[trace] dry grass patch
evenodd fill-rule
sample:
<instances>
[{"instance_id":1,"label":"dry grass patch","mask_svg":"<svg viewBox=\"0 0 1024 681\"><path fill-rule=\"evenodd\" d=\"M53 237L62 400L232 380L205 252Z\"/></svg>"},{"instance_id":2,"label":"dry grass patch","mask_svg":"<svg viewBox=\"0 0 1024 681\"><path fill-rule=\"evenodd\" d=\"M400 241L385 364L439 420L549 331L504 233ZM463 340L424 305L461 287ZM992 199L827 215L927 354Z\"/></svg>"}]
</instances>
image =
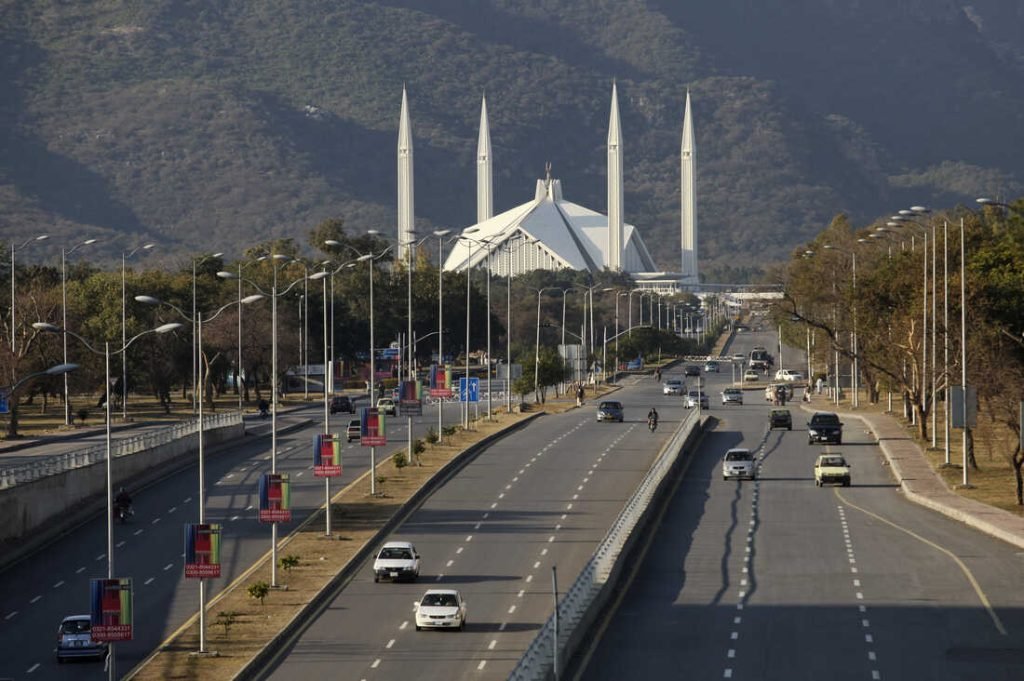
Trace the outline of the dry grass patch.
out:
<instances>
[{"instance_id":1,"label":"dry grass patch","mask_svg":"<svg viewBox=\"0 0 1024 681\"><path fill-rule=\"evenodd\" d=\"M231 678L300 612L411 497L419 489L447 463L471 445L526 418L526 414L499 414L493 422L479 421L473 423L474 430L457 432L440 444L427 447L420 457L421 465L395 466L391 457L397 449L382 448L384 453L377 467L377 496L371 496L369 476L365 475L334 496L332 503L332 538L325 537L325 519L322 511L280 543L277 557L296 556L299 563L289 570L278 569L278 584L288 588L269 591L262 605L247 593L248 586L261 580L270 583L270 565L267 557L251 572L227 588L209 605L207 613L207 650L217 652L217 656L197 657L191 653L199 648L198 622L194 622L176 635L130 677L142 681L212 679ZM220 612L234 614L234 620L227 631L216 623Z\"/></svg>"}]
</instances>

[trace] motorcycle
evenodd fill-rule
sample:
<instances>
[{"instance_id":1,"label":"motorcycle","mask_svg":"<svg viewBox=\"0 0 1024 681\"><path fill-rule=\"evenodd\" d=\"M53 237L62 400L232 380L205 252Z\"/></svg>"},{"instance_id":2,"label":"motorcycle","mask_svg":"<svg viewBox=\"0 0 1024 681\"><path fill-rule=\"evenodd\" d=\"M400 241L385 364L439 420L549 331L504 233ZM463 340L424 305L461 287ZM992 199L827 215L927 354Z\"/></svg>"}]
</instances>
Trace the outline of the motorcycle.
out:
<instances>
[{"instance_id":1,"label":"motorcycle","mask_svg":"<svg viewBox=\"0 0 1024 681\"><path fill-rule=\"evenodd\" d=\"M648 419L648 427L651 432L653 432L657 429L658 422L656 418L652 417Z\"/></svg>"},{"instance_id":2,"label":"motorcycle","mask_svg":"<svg viewBox=\"0 0 1024 681\"><path fill-rule=\"evenodd\" d=\"M130 516L134 515L134 510L130 504L117 504L114 508L114 516L116 520L122 524L126 524Z\"/></svg>"}]
</instances>

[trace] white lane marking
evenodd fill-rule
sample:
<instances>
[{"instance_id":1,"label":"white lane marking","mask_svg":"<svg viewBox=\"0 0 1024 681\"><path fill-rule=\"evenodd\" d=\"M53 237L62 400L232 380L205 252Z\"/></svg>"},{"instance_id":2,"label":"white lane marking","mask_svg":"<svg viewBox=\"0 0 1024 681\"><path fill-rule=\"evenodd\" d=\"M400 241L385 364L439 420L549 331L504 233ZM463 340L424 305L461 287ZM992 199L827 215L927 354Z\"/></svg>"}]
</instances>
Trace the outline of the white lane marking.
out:
<instances>
[{"instance_id":1,"label":"white lane marking","mask_svg":"<svg viewBox=\"0 0 1024 681\"><path fill-rule=\"evenodd\" d=\"M170 569L173 567L173 563L169 563L162 569L165 571L166 571Z\"/></svg>"},{"instance_id":2,"label":"white lane marking","mask_svg":"<svg viewBox=\"0 0 1024 681\"><path fill-rule=\"evenodd\" d=\"M735 656L735 649L729 649L727 653L727 657L731 659L736 657Z\"/></svg>"},{"instance_id":3,"label":"white lane marking","mask_svg":"<svg viewBox=\"0 0 1024 681\"><path fill-rule=\"evenodd\" d=\"M492 639L488 646L488 650L492 650L496 647L497 641L496 639Z\"/></svg>"},{"instance_id":4,"label":"white lane marking","mask_svg":"<svg viewBox=\"0 0 1024 681\"><path fill-rule=\"evenodd\" d=\"M504 498L505 494L503 493L499 493L498 497L497 497L499 500Z\"/></svg>"},{"instance_id":5,"label":"white lane marking","mask_svg":"<svg viewBox=\"0 0 1024 681\"><path fill-rule=\"evenodd\" d=\"M862 626L866 628L870 627L870 625L869 620L865 619L863 619L862 622Z\"/></svg>"},{"instance_id":6,"label":"white lane marking","mask_svg":"<svg viewBox=\"0 0 1024 681\"><path fill-rule=\"evenodd\" d=\"M517 482L519 479L519 477L518 476L514 476L512 480L513 482ZM510 484L509 488L511 486Z\"/></svg>"},{"instance_id":7,"label":"white lane marking","mask_svg":"<svg viewBox=\"0 0 1024 681\"><path fill-rule=\"evenodd\" d=\"M522 598L525 592L524 590L520 590L517 595L518 598Z\"/></svg>"},{"instance_id":8,"label":"white lane marking","mask_svg":"<svg viewBox=\"0 0 1024 681\"><path fill-rule=\"evenodd\" d=\"M482 523L478 522L474 525L474 530L479 530L481 524Z\"/></svg>"},{"instance_id":9,"label":"white lane marking","mask_svg":"<svg viewBox=\"0 0 1024 681\"><path fill-rule=\"evenodd\" d=\"M730 640L737 640L739 636L739 633L734 631L735 632L731 632L730 638L732 639Z\"/></svg>"},{"instance_id":10,"label":"white lane marking","mask_svg":"<svg viewBox=\"0 0 1024 681\"><path fill-rule=\"evenodd\" d=\"M233 477L234 477L235 474L233 473L229 473L224 476L226 478L224 479L229 479Z\"/></svg>"},{"instance_id":11,"label":"white lane marking","mask_svg":"<svg viewBox=\"0 0 1024 681\"><path fill-rule=\"evenodd\" d=\"M156 579L153 577L149 577L144 583L144 585L148 585L154 581Z\"/></svg>"},{"instance_id":12,"label":"white lane marking","mask_svg":"<svg viewBox=\"0 0 1024 681\"><path fill-rule=\"evenodd\" d=\"M512 485L511 484L507 484L505 487L505 490L510 490Z\"/></svg>"},{"instance_id":13,"label":"white lane marking","mask_svg":"<svg viewBox=\"0 0 1024 681\"><path fill-rule=\"evenodd\" d=\"M880 673L876 670L872 670L871 675L872 673L872 678L873 680L877 680L881 678Z\"/></svg>"},{"instance_id":14,"label":"white lane marking","mask_svg":"<svg viewBox=\"0 0 1024 681\"><path fill-rule=\"evenodd\" d=\"M540 561L536 561L534 565L534 569L538 569L540 565Z\"/></svg>"},{"instance_id":15,"label":"white lane marking","mask_svg":"<svg viewBox=\"0 0 1024 681\"><path fill-rule=\"evenodd\" d=\"M532 582L533 578L533 574L526 576L525 581L528 583Z\"/></svg>"},{"instance_id":16,"label":"white lane marking","mask_svg":"<svg viewBox=\"0 0 1024 681\"><path fill-rule=\"evenodd\" d=\"M178 507L171 507L168 511L168 513L172 513L176 512L177 508Z\"/></svg>"},{"instance_id":17,"label":"white lane marking","mask_svg":"<svg viewBox=\"0 0 1024 681\"><path fill-rule=\"evenodd\" d=\"M399 630L403 630L407 627L408 623L408 621L403 621L401 625L399 626Z\"/></svg>"},{"instance_id":18,"label":"white lane marking","mask_svg":"<svg viewBox=\"0 0 1024 681\"><path fill-rule=\"evenodd\" d=\"M866 611L866 606L862 605L859 605L858 608L861 613L865 613Z\"/></svg>"},{"instance_id":19,"label":"white lane marking","mask_svg":"<svg viewBox=\"0 0 1024 681\"><path fill-rule=\"evenodd\" d=\"M489 513L485 512L482 517L484 519L488 519L489 515Z\"/></svg>"},{"instance_id":20,"label":"white lane marking","mask_svg":"<svg viewBox=\"0 0 1024 681\"><path fill-rule=\"evenodd\" d=\"M730 668L726 668L728 669L725 669L723 674L723 678L732 678L732 669Z\"/></svg>"},{"instance_id":21,"label":"white lane marking","mask_svg":"<svg viewBox=\"0 0 1024 681\"><path fill-rule=\"evenodd\" d=\"M492 509L496 508L497 504L498 503L492 503L490 507Z\"/></svg>"},{"instance_id":22,"label":"white lane marking","mask_svg":"<svg viewBox=\"0 0 1024 681\"><path fill-rule=\"evenodd\" d=\"M547 555L548 551L548 549L547 548L543 548L540 554L542 556Z\"/></svg>"},{"instance_id":23,"label":"white lane marking","mask_svg":"<svg viewBox=\"0 0 1024 681\"><path fill-rule=\"evenodd\" d=\"M255 505L250 505L245 509L246 511L253 510L254 506Z\"/></svg>"},{"instance_id":24,"label":"white lane marking","mask_svg":"<svg viewBox=\"0 0 1024 681\"><path fill-rule=\"evenodd\" d=\"M151 521L151 524L155 525L156 524L159 522L160 522L161 518L157 517Z\"/></svg>"},{"instance_id":25,"label":"white lane marking","mask_svg":"<svg viewBox=\"0 0 1024 681\"><path fill-rule=\"evenodd\" d=\"M565 520L567 518L567 514L562 514L560 519L563 520Z\"/></svg>"},{"instance_id":26,"label":"white lane marking","mask_svg":"<svg viewBox=\"0 0 1024 681\"><path fill-rule=\"evenodd\" d=\"M436 575L435 581L440 581L443 579L444 575L443 573Z\"/></svg>"},{"instance_id":27,"label":"white lane marking","mask_svg":"<svg viewBox=\"0 0 1024 681\"><path fill-rule=\"evenodd\" d=\"M734 617L734 624L739 625L742 621L742 617L738 616L735 616L737 617Z\"/></svg>"},{"instance_id":28,"label":"white lane marking","mask_svg":"<svg viewBox=\"0 0 1024 681\"><path fill-rule=\"evenodd\" d=\"M571 503L569 503L566 508L566 510L570 510L573 508L573 504Z\"/></svg>"},{"instance_id":29,"label":"white lane marking","mask_svg":"<svg viewBox=\"0 0 1024 681\"><path fill-rule=\"evenodd\" d=\"M64 584L65 583L64 580L60 580L54 584L52 588L58 588Z\"/></svg>"},{"instance_id":30,"label":"white lane marking","mask_svg":"<svg viewBox=\"0 0 1024 681\"><path fill-rule=\"evenodd\" d=\"M858 587L862 586L859 579L854 579L853 582L853 586Z\"/></svg>"},{"instance_id":31,"label":"white lane marking","mask_svg":"<svg viewBox=\"0 0 1024 681\"><path fill-rule=\"evenodd\" d=\"M555 529L555 531L559 531L561 529L562 525L560 524L556 524Z\"/></svg>"},{"instance_id":32,"label":"white lane marking","mask_svg":"<svg viewBox=\"0 0 1024 681\"><path fill-rule=\"evenodd\" d=\"M297 478L302 476L303 475L305 471L301 471L297 473L296 473L295 477Z\"/></svg>"},{"instance_id":33,"label":"white lane marking","mask_svg":"<svg viewBox=\"0 0 1024 681\"><path fill-rule=\"evenodd\" d=\"M866 634L865 637L865 642L868 643L873 643L873 636L870 634Z\"/></svg>"},{"instance_id":34,"label":"white lane marking","mask_svg":"<svg viewBox=\"0 0 1024 681\"><path fill-rule=\"evenodd\" d=\"M104 559L106 556L105 552L104 554L99 554L95 559L96 561L100 561Z\"/></svg>"},{"instance_id":35,"label":"white lane marking","mask_svg":"<svg viewBox=\"0 0 1024 681\"><path fill-rule=\"evenodd\" d=\"M144 531L143 529L139 529L133 533L135 537L143 533Z\"/></svg>"},{"instance_id":36,"label":"white lane marking","mask_svg":"<svg viewBox=\"0 0 1024 681\"><path fill-rule=\"evenodd\" d=\"M36 596L30 600L30 604L33 604L40 600L42 598L41 595L38 595Z\"/></svg>"},{"instance_id":37,"label":"white lane marking","mask_svg":"<svg viewBox=\"0 0 1024 681\"><path fill-rule=\"evenodd\" d=\"M30 674L37 670L39 668L40 664L36 663L26 670L26 674Z\"/></svg>"},{"instance_id":38,"label":"white lane marking","mask_svg":"<svg viewBox=\"0 0 1024 681\"><path fill-rule=\"evenodd\" d=\"M13 611L4 617L5 620L9 620L16 616L17 615L19 611Z\"/></svg>"},{"instance_id":39,"label":"white lane marking","mask_svg":"<svg viewBox=\"0 0 1024 681\"><path fill-rule=\"evenodd\" d=\"M574 494L572 498L573 500L577 500L579 496L578 494Z\"/></svg>"},{"instance_id":40,"label":"white lane marking","mask_svg":"<svg viewBox=\"0 0 1024 681\"><path fill-rule=\"evenodd\" d=\"M182 503L185 504L190 503L192 499L192 497L186 497L183 501Z\"/></svg>"},{"instance_id":41,"label":"white lane marking","mask_svg":"<svg viewBox=\"0 0 1024 681\"><path fill-rule=\"evenodd\" d=\"M452 560L448 560L446 564L446 567L450 567L453 565L454 561Z\"/></svg>"},{"instance_id":42,"label":"white lane marking","mask_svg":"<svg viewBox=\"0 0 1024 681\"><path fill-rule=\"evenodd\" d=\"M125 542L127 541L123 540L121 541L115 545L116 548L120 548L124 546L127 543Z\"/></svg>"},{"instance_id":43,"label":"white lane marking","mask_svg":"<svg viewBox=\"0 0 1024 681\"><path fill-rule=\"evenodd\" d=\"M862 592L858 592L856 593L856 597L858 600L862 600L864 597Z\"/></svg>"},{"instance_id":44,"label":"white lane marking","mask_svg":"<svg viewBox=\"0 0 1024 681\"><path fill-rule=\"evenodd\" d=\"M579 485L577 488L578 491L582 491L584 488L584 486L583 485Z\"/></svg>"},{"instance_id":45,"label":"white lane marking","mask_svg":"<svg viewBox=\"0 0 1024 681\"><path fill-rule=\"evenodd\" d=\"M371 668L377 668L380 664L382 659L378 658L371 664Z\"/></svg>"},{"instance_id":46,"label":"white lane marking","mask_svg":"<svg viewBox=\"0 0 1024 681\"><path fill-rule=\"evenodd\" d=\"M239 519L241 517L237 515L230 517L230 521L235 521Z\"/></svg>"},{"instance_id":47,"label":"white lane marking","mask_svg":"<svg viewBox=\"0 0 1024 681\"><path fill-rule=\"evenodd\" d=\"M473 535L468 535L464 541L467 542L467 543L472 541Z\"/></svg>"},{"instance_id":48,"label":"white lane marking","mask_svg":"<svg viewBox=\"0 0 1024 681\"><path fill-rule=\"evenodd\" d=\"M552 535L550 537L549 535L548 543L552 543L555 539L555 537L556 536Z\"/></svg>"},{"instance_id":49,"label":"white lane marking","mask_svg":"<svg viewBox=\"0 0 1024 681\"><path fill-rule=\"evenodd\" d=\"M876 661L876 653L873 651L869 651L868 654L868 659L871 661Z\"/></svg>"},{"instance_id":50,"label":"white lane marking","mask_svg":"<svg viewBox=\"0 0 1024 681\"><path fill-rule=\"evenodd\" d=\"M457 548L456 553L457 554L461 554L463 551L463 546L462 548L461 546Z\"/></svg>"},{"instance_id":51,"label":"white lane marking","mask_svg":"<svg viewBox=\"0 0 1024 681\"><path fill-rule=\"evenodd\" d=\"M86 568L84 566L82 567L81 567L76 570L76 574L80 574L85 571Z\"/></svg>"},{"instance_id":52,"label":"white lane marking","mask_svg":"<svg viewBox=\"0 0 1024 681\"><path fill-rule=\"evenodd\" d=\"M507 623L506 622L502 622L499 626L499 631L503 631L506 629L507 625Z\"/></svg>"},{"instance_id":53,"label":"white lane marking","mask_svg":"<svg viewBox=\"0 0 1024 681\"><path fill-rule=\"evenodd\" d=\"M395 643L397 641L394 639L390 639L388 643L386 644L385 648L387 649L391 649Z\"/></svg>"},{"instance_id":54,"label":"white lane marking","mask_svg":"<svg viewBox=\"0 0 1024 681\"><path fill-rule=\"evenodd\" d=\"M485 660L481 660L478 665L477 669L479 670L483 670L485 666L487 661Z\"/></svg>"},{"instance_id":55,"label":"white lane marking","mask_svg":"<svg viewBox=\"0 0 1024 681\"><path fill-rule=\"evenodd\" d=\"M508 614L513 614L515 611L517 606L513 605L509 607Z\"/></svg>"},{"instance_id":56,"label":"white lane marking","mask_svg":"<svg viewBox=\"0 0 1024 681\"><path fill-rule=\"evenodd\" d=\"M741 582L741 586L747 586L747 579L742 579Z\"/></svg>"}]
</instances>

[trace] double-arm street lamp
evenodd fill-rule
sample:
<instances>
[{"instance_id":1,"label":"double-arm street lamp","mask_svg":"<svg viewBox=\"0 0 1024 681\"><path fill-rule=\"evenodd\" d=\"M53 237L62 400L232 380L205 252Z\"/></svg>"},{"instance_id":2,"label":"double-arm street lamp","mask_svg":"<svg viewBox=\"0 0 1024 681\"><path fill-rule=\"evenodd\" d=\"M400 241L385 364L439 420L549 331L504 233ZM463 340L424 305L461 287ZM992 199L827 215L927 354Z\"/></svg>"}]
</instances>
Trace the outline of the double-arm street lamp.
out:
<instances>
[{"instance_id":1,"label":"double-arm street lamp","mask_svg":"<svg viewBox=\"0 0 1024 681\"><path fill-rule=\"evenodd\" d=\"M537 290L537 316L536 331L535 354L534 388L535 396L535 400L538 399L539 393L539 348L540 326L541 298L542 293L549 290L559 290L555 287L544 287Z\"/></svg>"},{"instance_id":2,"label":"double-arm street lamp","mask_svg":"<svg viewBox=\"0 0 1024 681\"><path fill-rule=\"evenodd\" d=\"M162 325L156 328L144 331L132 337L119 349L111 352L110 343L105 341L103 351L96 348L80 335L49 323L37 322L31 326L40 331L61 333L77 338L89 351L105 357L105 433L107 510L107 579L114 579L113 507L113 487L111 454L112 450L111 435L111 385L110 358L111 354L125 353L130 345L139 338L152 333L163 334L181 328L181 323L171 323ZM112 642L109 646L109 661L108 670L111 681L116 678L114 645ZM65 367L74 365L60 365Z\"/></svg>"},{"instance_id":3,"label":"double-arm street lamp","mask_svg":"<svg viewBox=\"0 0 1024 681\"><path fill-rule=\"evenodd\" d=\"M825 244L823 248L839 253L850 256L852 264L852 281L853 293L852 297L853 323L851 338L852 364L851 373L852 406L856 409L859 405L858 391L859 387L859 373L857 327L858 316L857 299L857 255L855 250L845 251L833 245ZM838 366L837 368L837 383L838 381Z\"/></svg>"},{"instance_id":4,"label":"double-arm street lamp","mask_svg":"<svg viewBox=\"0 0 1024 681\"><path fill-rule=\"evenodd\" d=\"M254 294L238 301L233 301L204 316L202 312L198 312L196 318L191 318L181 309L173 304L148 295L135 296L135 301L149 305L163 305L172 309L183 318L196 326L199 353L198 398L198 447L199 469L198 502L199 511L198 524L206 523L205 504L205 493L204 410L203 405L205 381L204 374L204 359L202 333L204 321L212 321L227 309L238 304L250 304L264 298L263 294ZM200 606L199 610L200 642L199 653L206 653L206 628L205 621L206 599L206 579L199 579Z\"/></svg>"},{"instance_id":5,"label":"double-arm street lamp","mask_svg":"<svg viewBox=\"0 0 1024 681\"><path fill-rule=\"evenodd\" d=\"M122 252L121 287L121 334L122 348L126 343L126 261L138 253L147 252L154 248L155 243L147 243L131 250ZM127 401L128 397L127 374L127 353L123 353L121 359L122 379L121 383L122 401L122 421L127 421Z\"/></svg>"},{"instance_id":6,"label":"double-arm street lamp","mask_svg":"<svg viewBox=\"0 0 1024 681\"><path fill-rule=\"evenodd\" d=\"M15 256L16 252L35 242L47 240L50 236L46 234L43 234L27 239L18 246L12 240L11 245L11 303L10 326L10 347L12 355L16 355L15 337L16 322L16 306L15 302L16 292L15 281L16 283Z\"/></svg>"},{"instance_id":7,"label":"double-arm street lamp","mask_svg":"<svg viewBox=\"0 0 1024 681\"><path fill-rule=\"evenodd\" d=\"M264 291L257 283L249 279L242 279L247 283L265 296L271 298L272 312L272 329L271 388L272 392L271 429L271 473L276 474L277 436L278 393L277 310L277 301L280 296L284 296L294 287L300 283L305 282L305 277L294 281L282 290L278 291L278 272L281 266L285 266L292 261L292 257L282 254L274 254L269 257L273 275L271 292ZM271 586L277 588L277 523L271 523L272 542L271 557ZM216 275L223 279L233 280L240 278L235 272L219 271Z\"/></svg>"},{"instance_id":8,"label":"double-arm street lamp","mask_svg":"<svg viewBox=\"0 0 1024 681\"><path fill-rule=\"evenodd\" d=\"M91 238L76 244L69 249L62 247L61 254L61 279L62 301L62 327L67 329L67 321L66 258L73 253L80 247L96 243L97 239ZM71 425L71 409L69 397L69 389L68 372L63 372L65 425ZM65 334L62 338L63 354L63 364L68 364L67 338Z\"/></svg>"}]
</instances>

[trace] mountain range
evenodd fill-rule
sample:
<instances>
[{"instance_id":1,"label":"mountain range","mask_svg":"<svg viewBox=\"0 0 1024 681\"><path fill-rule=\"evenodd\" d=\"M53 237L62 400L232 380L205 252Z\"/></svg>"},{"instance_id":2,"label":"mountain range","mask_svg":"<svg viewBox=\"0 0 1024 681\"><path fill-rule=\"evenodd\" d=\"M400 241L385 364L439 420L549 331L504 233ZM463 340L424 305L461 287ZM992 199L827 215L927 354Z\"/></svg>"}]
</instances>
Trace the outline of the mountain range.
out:
<instances>
[{"instance_id":1,"label":"mountain range","mask_svg":"<svg viewBox=\"0 0 1024 681\"><path fill-rule=\"evenodd\" d=\"M417 226L463 228L475 222L475 152L481 95L487 95L493 149L496 213L528 200L548 161L568 200L605 211L605 149L611 82L618 83L624 141L625 219L640 229L659 266L674 272L679 260L679 149L684 97L691 92L697 140L699 246L701 270L709 281L750 281L767 262L781 260L843 211L860 224L913 204L948 206L982 197L1016 198L1024 187L1024 5L1012 0L715 0L219 0L3 0L0 17L0 235L21 240L44 231L63 245L99 236L95 260L111 259L145 240L156 240L167 258L205 250L236 256L253 243L284 237L302 240L324 218L342 218L349 232L395 231L397 127L402 85L408 88L415 143Z\"/></svg>"}]
</instances>

